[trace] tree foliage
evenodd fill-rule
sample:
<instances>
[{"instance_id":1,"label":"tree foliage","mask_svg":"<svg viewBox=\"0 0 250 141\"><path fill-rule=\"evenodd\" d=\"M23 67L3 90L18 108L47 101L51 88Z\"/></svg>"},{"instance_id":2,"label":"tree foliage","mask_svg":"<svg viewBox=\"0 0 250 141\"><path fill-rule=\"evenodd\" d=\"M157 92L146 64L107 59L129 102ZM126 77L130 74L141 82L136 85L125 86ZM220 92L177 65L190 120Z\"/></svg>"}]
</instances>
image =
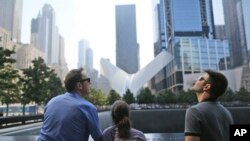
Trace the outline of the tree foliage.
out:
<instances>
[{"instance_id":1,"label":"tree foliage","mask_svg":"<svg viewBox=\"0 0 250 141\"><path fill-rule=\"evenodd\" d=\"M107 97L104 93L103 94L101 90L91 89L91 93L87 96L85 98L87 99L95 105L97 105L101 106L106 105L107 101Z\"/></svg>"},{"instance_id":2,"label":"tree foliage","mask_svg":"<svg viewBox=\"0 0 250 141\"><path fill-rule=\"evenodd\" d=\"M64 89L60 80L56 75L56 73L46 65L43 59L39 57L39 58L32 61L33 65L34 66L22 70L23 72L23 76L22 81L24 86L23 89L22 99L21 101L24 105L30 102L34 102L38 104L44 103L45 104L53 97L57 95L63 93Z\"/></svg>"},{"instance_id":3,"label":"tree foliage","mask_svg":"<svg viewBox=\"0 0 250 141\"><path fill-rule=\"evenodd\" d=\"M154 103L154 94L153 96L149 88L144 88L146 89L142 89L140 93L139 94L138 96L137 94L137 100L138 104L147 104Z\"/></svg>"},{"instance_id":4,"label":"tree foliage","mask_svg":"<svg viewBox=\"0 0 250 141\"><path fill-rule=\"evenodd\" d=\"M236 100L244 102L250 102L250 92L248 92L245 88L241 87L243 88L240 88L240 90L236 92L235 97Z\"/></svg>"},{"instance_id":5,"label":"tree foliage","mask_svg":"<svg viewBox=\"0 0 250 141\"><path fill-rule=\"evenodd\" d=\"M18 100L20 93L20 85L18 85L18 83L20 76L18 72L13 66L13 63L16 61L10 56L15 53L14 48L13 50L5 49L1 47L0 48L0 98L1 102L7 105L7 116L8 114L8 108L9 104L16 103L18 102Z\"/></svg>"},{"instance_id":6,"label":"tree foliage","mask_svg":"<svg viewBox=\"0 0 250 141\"><path fill-rule=\"evenodd\" d=\"M233 91L229 88L228 90L227 88L227 90L221 97L220 96L218 100L220 101L231 102L235 99L235 95Z\"/></svg>"},{"instance_id":7,"label":"tree foliage","mask_svg":"<svg viewBox=\"0 0 250 141\"><path fill-rule=\"evenodd\" d=\"M64 88L60 78L57 75L54 71L55 70L50 70L48 82L47 80L47 87L48 91L47 95L44 95L43 99L43 103L47 103L50 99L58 95L63 93L65 90L65 88Z\"/></svg>"},{"instance_id":8,"label":"tree foliage","mask_svg":"<svg viewBox=\"0 0 250 141\"><path fill-rule=\"evenodd\" d=\"M176 96L177 95L172 92L173 91L167 90L166 90L164 91L159 93L156 97L156 102L160 104L164 104L175 103L177 98Z\"/></svg>"},{"instance_id":9,"label":"tree foliage","mask_svg":"<svg viewBox=\"0 0 250 141\"><path fill-rule=\"evenodd\" d=\"M123 100L129 104L134 103L135 102L135 98L132 92L128 89L127 89L125 94L123 96Z\"/></svg>"},{"instance_id":10,"label":"tree foliage","mask_svg":"<svg viewBox=\"0 0 250 141\"><path fill-rule=\"evenodd\" d=\"M109 92L107 99L108 104L112 105L116 100L120 100L121 98L121 96L114 90L110 90L110 94Z\"/></svg>"},{"instance_id":11,"label":"tree foliage","mask_svg":"<svg viewBox=\"0 0 250 141\"><path fill-rule=\"evenodd\" d=\"M177 102L182 103L190 103L197 102L197 98L195 93L193 93L195 92L189 89L188 91L181 91L179 94L177 100L178 98Z\"/></svg>"}]
</instances>

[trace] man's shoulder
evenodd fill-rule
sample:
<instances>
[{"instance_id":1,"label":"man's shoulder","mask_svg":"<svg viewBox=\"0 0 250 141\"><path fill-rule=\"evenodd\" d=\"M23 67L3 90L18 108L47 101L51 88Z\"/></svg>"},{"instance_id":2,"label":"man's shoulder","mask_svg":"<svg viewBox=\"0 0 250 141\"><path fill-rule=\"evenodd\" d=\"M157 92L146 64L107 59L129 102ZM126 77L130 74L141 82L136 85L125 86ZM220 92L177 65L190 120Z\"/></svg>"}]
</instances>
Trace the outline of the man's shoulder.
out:
<instances>
[{"instance_id":1,"label":"man's shoulder","mask_svg":"<svg viewBox=\"0 0 250 141\"><path fill-rule=\"evenodd\" d=\"M204 107L217 106L220 104L217 102L209 102L205 101L207 102L200 102L190 107L190 108L199 109Z\"/></svg>"},{"instance_id":2,"label":"man's shoulder","mask_svg":"<svg viewBox=\"0 0 250 141\"><path fill-rule=\"evenodd\" d=\"M61 100L64 96L64 94L59 94L61 95L58 95L50 99L48 103L49 104L53 103L57 101L61 101Z\"/></svg>"},{"instance_id":3,"label":"man's shoulder","mask_svg":"<svg viewBox=\"0 0 250 141\"><path fill-rule=\"evenodd\" d=\"M94 105L90 102L84 99L80 99L82 100L78 100L75 104L75 107L76 105L79 109L90 112L96 112L97 110L98 109L94 106L96 105Z\"/></svg>"},{"instance_id":4,"label":"man's shoulder","mask_svg":"<svg viewBox=\"0 0 250 141\"><path fill-rule=\"evenodd\" d=\"M202 113L203 109L202 111L203 108L201 108L205 106L203 105L199 104L201 103L196 103L198 104L192 106L187 109L186 113L189 115L198 114Z\"/></svg>"}]
</instances>

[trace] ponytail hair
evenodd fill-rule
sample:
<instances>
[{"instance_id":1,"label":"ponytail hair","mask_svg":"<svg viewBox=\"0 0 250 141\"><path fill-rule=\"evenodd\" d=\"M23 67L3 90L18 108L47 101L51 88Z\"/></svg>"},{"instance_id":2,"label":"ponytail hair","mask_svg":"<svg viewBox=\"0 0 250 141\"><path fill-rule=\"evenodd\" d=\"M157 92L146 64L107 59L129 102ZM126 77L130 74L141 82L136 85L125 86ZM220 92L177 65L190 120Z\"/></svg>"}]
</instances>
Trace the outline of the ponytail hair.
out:
<instances>
[{"instance_id":1,"label":"ponytail hair","mask_svg":"<svg viewBox=\"0 0 250 141\"><path fill-rule=\"evenodd\" d=\"M117 100L112 106L111 112L113 121L114 123L117 127L118 131L118 137L122 139L128 139L130 136L131 122L129 118L129 108L128 104L124 101L121 100Z\"/></svg>"}]
</instances>

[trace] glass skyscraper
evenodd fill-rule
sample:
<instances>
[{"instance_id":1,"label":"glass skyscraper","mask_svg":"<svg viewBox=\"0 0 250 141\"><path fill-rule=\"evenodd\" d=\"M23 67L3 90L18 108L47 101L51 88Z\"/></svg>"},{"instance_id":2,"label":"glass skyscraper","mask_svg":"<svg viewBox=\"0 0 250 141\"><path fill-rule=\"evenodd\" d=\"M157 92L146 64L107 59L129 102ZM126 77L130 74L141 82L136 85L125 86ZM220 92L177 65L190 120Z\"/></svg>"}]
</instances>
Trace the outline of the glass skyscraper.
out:
<instances>
[{"instance_id":1,"label":"glass skyscraper","mask_svg":"<svg viewBox=\"0 0 250 141\"><path fill-rule=\"evenodd\" d=\"M136 73L139 69L139 46L137 42L136 25L136 9L135 5L118 5L115 7L116 21L116 66L117 66L126 72L130 74Z\"/></svg>"},{"instance_id":2,"label":"glass skyscraper","mask_svg":"<svg viewBox=\"0 0 250 141\"><path fill-rule=\"evenodd\" d=\"M32 19L31 23L32 35L33 36L31 40L32 41L31 43L35 45L38 48L45 53L45 62L49 64L58 64L59 62L59 33L58 28L56 25L56 14L52 6L48 4L45 4L42 9L42 12L38 14L37 18L33 19Z\"/></svg>"},{"instance_id":3,"label":"glass skyscraper","mask_svg":"<svg viewBox=\"0 0 250 141\"><path fill-rule=\"evenodd\" d=\"M198 39L186 38L176 37L174 41L175 52L175 60L176 68L177 70L186 71L190 71L194 72L197 71L199 72L206 69L221 70L227 69L229 64L228 65L227 57L229 57L229 52L228 41L226 40L223 41L211 39Z\"/></svg>"},{"instance_id":4,"label":"glass skyscraper","mask_svg":"<svg viewBox=\"0 0 250 141\"><path fill-rule=\"evenodd\" d=\"M249 14L250 8L250 1L248 0L242 0L242 12L244 28L243 28L244 30L246 42L246 45L245 43L247 50L248 55L247 60L248 58L247 63L250 63L250 18Z\"/></svg>"},{"instance_id":5,"label":"glass skyscraper","mask_svg":"<svg viewBox=\"0 0 250 141\"><path fill-rule=\"evenodd\" d=\"M78 68L82 67L85 68L86 66L86 62L87 62L86 60L87 48L89 48L89 41L84 39L83 39L79 41L78 46Z\"/></svg>"},{"instance_id":6,"label":"glass skyscraper","mask_svg":"<svg viewBox=\"0 0 250 141\"><path fill-rule=\"evenodd\" d=\"M220 70L224 70L228 69L230 64L229 59L229 52L228 41L224 40L215 40L214 29L213 13L212 6L212 1L210 0L161 0L158 6L159 28L159 44L158 48L162 48L162 43L163 45L165 41L166 50L173 54L174 58L158 75L155 79L155 86L162 86L160 87L155 87L156 91L160 91L162 89L170 89L177 92L183 89L183 75L188 74L199 73L206 69ZM165 29L164 32L160 29ZM165 35L163 40L162 35Z\"/></svg>"},{"instance_id":7,"label":"glass skyscraper","mask_svg":"<svg viewBox=\"0 0 250 141\"><path fill-rule=\"evenodd\" d=\"M249 57L247 54L247 39L246 39L249 33L249 29L248 29L250 25L249 22L249 1L241 0L223 0L224 13L225 21L226 37L229 41L230 52L232 64L232 67L238 67L247 64L249 61Z\"/></svg>"},{"instance_id":8,"label":"glass skyscraper","mask_svg":"<svg viewBox=\"0 0 250 141\"><path fill-rule=\"evenodd\" d=\"M23 0L0 0L0 27L2 27L9 31L11 35L11 39L15 41L20 42L21 40L21 32L22 18L22 14Z\"/></svg>"}]
</instances>

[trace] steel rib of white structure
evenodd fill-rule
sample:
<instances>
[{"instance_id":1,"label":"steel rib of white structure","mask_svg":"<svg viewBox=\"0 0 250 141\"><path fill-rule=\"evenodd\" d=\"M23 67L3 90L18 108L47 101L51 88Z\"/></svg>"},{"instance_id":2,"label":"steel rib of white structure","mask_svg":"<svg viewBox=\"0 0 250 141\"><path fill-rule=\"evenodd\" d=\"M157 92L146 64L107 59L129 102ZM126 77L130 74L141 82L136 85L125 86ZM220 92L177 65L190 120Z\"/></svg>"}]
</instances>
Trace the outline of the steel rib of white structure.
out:
<instances>
[{"instance_id":1,"label":"steel rib of white structure","mask_svg":"<svg viewBox=\"0 0 250 141\"><path fill-rule=\"evenodd\" d=\"M172 55L168 52L167 51L163 51L159 54L148 64L145 67L134 74L129 74L117 67L112 64L106 59L101 59L100 63L101 63L102 74L109 80L111 86L115 91L121 95L123 95L126 91L128 88L133 94L137 94L140 88L154 76L173 59Z\"/></svg>"}]
</instances>

